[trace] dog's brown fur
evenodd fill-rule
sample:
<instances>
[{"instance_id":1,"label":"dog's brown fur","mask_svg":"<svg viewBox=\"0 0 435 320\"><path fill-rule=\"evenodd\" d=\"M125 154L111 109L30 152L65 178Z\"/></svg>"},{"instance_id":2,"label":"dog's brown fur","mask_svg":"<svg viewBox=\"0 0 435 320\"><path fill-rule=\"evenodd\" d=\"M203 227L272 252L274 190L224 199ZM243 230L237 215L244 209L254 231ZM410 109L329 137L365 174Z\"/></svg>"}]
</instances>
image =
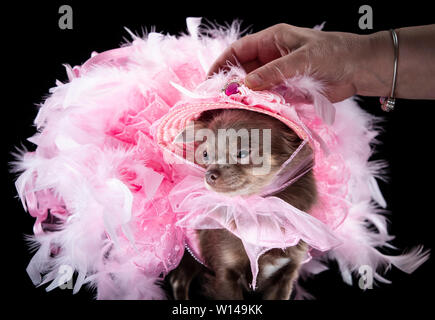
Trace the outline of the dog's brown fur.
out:
<instances>
[{"instance_id":1,"label":"dog's brown fur","mask_svg":"<svg viewBox=\"0 0 435 320\"><path fill-rule=\"evenodd\" d=\"M198 230L202 257L210 270L206 270L186 252L179 266L168 275L169 281L172 286L174 299L189 299L189 289L192 279L197 278L201 284L203 297L210 299L244 299L256 296L263 299L289 299L294 281L298 275L298 270L308 248L306 244L301 241L295 246L284 249L270 249L259 258L259 270L255 292L248 286L252 279L250 263L240 239L233 235L226 229ZM230 193L236 191L231 185L243 185L245 195L259 192L271 179L283 162L287 160L300 144L301 140L291 129L278 120L263 114L251 111L231 109L225 110L206 111L195 121L195 126L208 128L216 132L219 128L248 129L271 129L271 170L267 176L252 176L250 172L255 165L251 163L245 164L218 165L211 163L203 165L209 169L219 170L220 176L220 186L215 186L214 191ZM313 173L310 171L284 190L274 195L304 211L309 210L316 201L316 188ZM294 159L295 164L313 151L306 145Z\"/></svg>"}]
</instances>

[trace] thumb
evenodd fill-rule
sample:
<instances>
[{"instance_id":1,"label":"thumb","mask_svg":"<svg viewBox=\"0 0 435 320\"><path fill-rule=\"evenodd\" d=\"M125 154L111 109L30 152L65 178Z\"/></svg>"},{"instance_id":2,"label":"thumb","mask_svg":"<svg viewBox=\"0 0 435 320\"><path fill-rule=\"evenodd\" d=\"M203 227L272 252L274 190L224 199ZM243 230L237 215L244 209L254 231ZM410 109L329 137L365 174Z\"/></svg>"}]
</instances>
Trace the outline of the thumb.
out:
<instances>
[{"instance_id":1,"label":"thumb","mask_svg":"<svg viewBox=\"0 0 435 320\"><path fill-rule=\"evenodd\" d=\"M262 90L269 89L274 86L279 84L288 78L300 73L306 69L306 61L304 57L295 52L294 53L281 57L266 64L249 73L245 78L245 85L253 90Z\"/></svg>"}]
</instances>

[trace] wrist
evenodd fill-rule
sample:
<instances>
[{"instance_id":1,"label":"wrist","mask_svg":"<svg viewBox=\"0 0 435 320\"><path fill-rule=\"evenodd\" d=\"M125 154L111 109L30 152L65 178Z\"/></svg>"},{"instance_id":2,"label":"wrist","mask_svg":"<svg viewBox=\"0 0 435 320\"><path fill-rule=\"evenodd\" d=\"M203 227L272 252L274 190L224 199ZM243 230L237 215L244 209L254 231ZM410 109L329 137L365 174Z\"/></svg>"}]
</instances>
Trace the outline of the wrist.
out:
<instances>
[{"instance_id":1,"label":"wrist","mask_svg":"<svg viewBox=\"0 0 435 320\"><path fill-rule=\"evenodd\" d=\"M361 47L361 51L358 56L353 81L357 94L365 96L389 96L390 94L392 82L394 61L394 49L390 31L382 31L367 35L360 35Z\"/></svg>"}]
</instances>

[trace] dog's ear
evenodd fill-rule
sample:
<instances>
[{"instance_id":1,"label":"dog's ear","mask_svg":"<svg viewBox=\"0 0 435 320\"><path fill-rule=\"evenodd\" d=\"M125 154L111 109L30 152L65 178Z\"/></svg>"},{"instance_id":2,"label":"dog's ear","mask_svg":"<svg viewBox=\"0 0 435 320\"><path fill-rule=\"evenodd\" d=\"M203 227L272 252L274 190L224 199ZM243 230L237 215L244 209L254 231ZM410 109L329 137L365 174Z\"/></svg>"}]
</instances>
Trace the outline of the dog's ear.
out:
<instances>
[{"instance_id":1,"label":"dog's ear","mask_svg":"<svg viewBox=\"0 0 435 320\"><path fill-rule=\"evenodd\" d=\"M195 120L197 121L192 121L188 122L184 129L177 134L174 139L172 143L178 144L179 143L183 144L195 142L200 141L203 139L199 139L198 135L195 134L198 130L206 128L206 124L204 122Z\"/></svg>"},{"instance_id":2,"label":"dog's ear","mask_svg":"<svg viewBox=\"0 0 435 320\"><path fill-rule=\"evenodd\" d=\"M282 146L287 148L292 151L298 147L298 146L301 142L301 140L297 134L292 130L288 128L285 129L287 130L280 130L279 134L281 138L281 140L283 144Z\"/></svg>"}]
</instances>

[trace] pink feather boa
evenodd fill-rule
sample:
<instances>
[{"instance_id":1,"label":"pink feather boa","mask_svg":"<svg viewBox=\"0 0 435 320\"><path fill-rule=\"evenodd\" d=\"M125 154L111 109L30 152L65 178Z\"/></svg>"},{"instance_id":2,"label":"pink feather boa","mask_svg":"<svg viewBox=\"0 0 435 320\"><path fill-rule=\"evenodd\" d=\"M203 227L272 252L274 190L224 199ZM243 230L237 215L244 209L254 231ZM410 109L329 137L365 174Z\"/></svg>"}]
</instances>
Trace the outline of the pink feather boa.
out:
<instances>
[{"instance_id":1,"label":"pink feather boa","mask_svg":"<svg viewBox=\"0 0 435 320\"><path fill-rule=\"evenodd\" d=\"M35 121L39 133L28 139L37 146L36 151L23 153L15 167L22 172L15 184L24 207L36 220L32 242L39 248L26 269L35 285L51 282L47 289L53 289L62 283L61 266L68 266L79 273L74 285L75 293L86 283L97 288L98 299L164 299L165 295L157 282L177 266L184 252L186 237L189 233L186 211L175 210L172 196L189 172L185 164L180 171L154 138L160 121L173 107L182 102L215 99L227 82L235 76L243 78L245 73L237 67L204 81L209 66L228 45L239 37L238 25L234 24L228 29L211 28L206 35L201 34L200 19L189 18L187 22L189 34L177 37L150 32L144 40L133 35L133 41L122 48L97 54L81 66L66 66L69 82L58 82L42 105ZM381 164L368 162L372 150L370 145L377 134L374 126L376 119L359 108L353 98L334 105L336 114L331 113L331 104L322 96L322 84L306 76L287 80L271 92L247 93L246 105L261 105L285 116L286 112L295 112L310 132L322 139L316 139L317 148L314 171L321 197L319 203L310 213L313 218L329 228L340 245L331 245L324 254L314 254L312 260L304 265L302 275L314 274L326 268L318 264L329 259L337 261L345 281L351 283L353 273L357 273L360 266L367 265L375 270L392 264L410 273L429 257L420 246L401 256L386 256L376 249L388 246L392 238L387 231L387 221L373 199L383 206L387 206L374 179L380 176ZM374 273L377 280L386 281L380 274ZM369 224L375 225L377 231L368 228Z\"/></svg>"}]
</instances>

